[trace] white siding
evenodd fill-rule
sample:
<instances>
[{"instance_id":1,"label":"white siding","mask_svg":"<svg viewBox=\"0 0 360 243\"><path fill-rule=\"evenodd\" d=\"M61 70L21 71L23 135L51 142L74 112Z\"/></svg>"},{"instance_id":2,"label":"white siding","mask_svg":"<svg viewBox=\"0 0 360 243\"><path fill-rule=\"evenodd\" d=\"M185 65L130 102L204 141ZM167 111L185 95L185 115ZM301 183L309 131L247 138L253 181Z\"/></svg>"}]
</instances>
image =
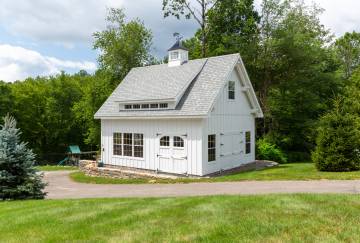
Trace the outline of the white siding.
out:
<instances>
[{"instance_id":1,"label":"white siding","mask_svg":"<svg viewBox=\"0 0 360 243\"><path fill-rule=\"evenodd\" d=\"M201 119L142 119L132 120L125 119L121 120L102 120L101 123L102 138L101 136L102 157L102 161L106 164L131 167L151 170L155 170L159 169L159 160L157 156L159 152L159 139L161 136L157 134L173 136L180 135L186 135L185 149L187 153L187 173L193 175L202 175L202 145L201 141L202 137L202 125L203 123ZM144 134L144 158L138 158L115 156L113 154L113 132L128 133L140 133Z\"/></svg>"},{"instance_id":2,"label":"white siding","mask_svg":"<svg viewBox=\"0 0 360 243\"><path fill-rule=\"evenodd\" d=\"M243 85L238 74L234 69L228 81L235 81L235 100L228 100L228 84L226 84L220 92L208 119L206 119L204 128L203 129L203 139L204 143L203 150L203 174L209 174L224 169L228 169L236 167L242 164L246 164L255 160L255 119L251 112L252 108L245 94L241 89ZM207 139L209 134L216 134L216 162L208 162L207 149ZM245 131L251 131L251 154L245 154Z\"/></svg>"}]
</instances>

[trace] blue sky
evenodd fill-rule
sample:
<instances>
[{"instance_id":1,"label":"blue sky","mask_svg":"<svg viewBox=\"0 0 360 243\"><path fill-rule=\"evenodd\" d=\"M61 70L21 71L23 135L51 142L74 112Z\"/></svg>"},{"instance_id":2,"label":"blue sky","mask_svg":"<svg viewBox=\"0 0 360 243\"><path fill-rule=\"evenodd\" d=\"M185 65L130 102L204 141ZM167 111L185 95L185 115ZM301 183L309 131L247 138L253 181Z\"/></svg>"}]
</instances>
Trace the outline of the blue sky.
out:
<instances>
[{"instance_id":1,"label":"blue sky","mask_svg":"<svg viewBox=\"0 0 360 243\"><path fill-rule=\"evenodd\" d=\"M106 28L105 17L107 7L124 7L128 19L139 18L143 20L146 26L153 31L154 39L153 53L160 57L166 55L166 49L173 44L172 32L179 32L186 37L192 36L197 27L194 21L188 20L179 21L173 18L163 19L161 9L163 0L34 0L0 0L0 49L0 79L9 82L17 80L22 80L29 76L46 75L56 74L62 70L72 73L82 69L92 72L96 69L96 61L97 53L92 48L92 33ZM326 10L321 19L324 25L331 29L333 33L340 37L344 32L355 30L360 31L360 0L305 0L309 3L314 2ZM260 0L256 0L256 5L259 6Z\"/></svg>"}]
</instances>

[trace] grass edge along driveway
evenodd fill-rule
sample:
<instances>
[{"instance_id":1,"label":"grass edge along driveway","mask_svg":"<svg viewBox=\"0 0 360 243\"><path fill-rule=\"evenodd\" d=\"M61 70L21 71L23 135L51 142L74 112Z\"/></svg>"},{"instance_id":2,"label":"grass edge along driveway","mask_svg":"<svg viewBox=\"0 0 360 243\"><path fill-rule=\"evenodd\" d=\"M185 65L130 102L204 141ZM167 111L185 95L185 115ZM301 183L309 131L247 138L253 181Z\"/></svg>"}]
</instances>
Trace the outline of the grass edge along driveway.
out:
<instances>
[{"instance_id":1,"label":"grass edge along driveway","mask_svg":"<svg viewBox=\"0 0 360 243\"><path fill-rule=\"evenodd\" d=\"M18 201L0 202L0 237L7 242L67 242L72 241L114 242L262 242L357 242L360 237L360 197L356 195L323 195L298 194L294 195L238 196L220 196L177 198L100 199L62 200Z\"/></svg>"},{"instance_id":2,"label":"grass edge along driveway","mask_svg":"<svg viewBox=\"0 0 360 243\"><path fill-rule=\"evenodd\" d=\"M136 184L159 183L169 184L170 183L181 183L204 182L220 182L243 181L264 181L299 180L349 180L360 179L360 171L350 172L321 172L317 171L313 163L290 163L288 164L284 164L277 167L261 170L237 173L235 174L212 178L190 179L189 178L173 179L122 179L99 177L95 177L87 176L82 172L77 171L70 174L70 178L75 182L96 184Z\"/></svg>"}]
</instances>

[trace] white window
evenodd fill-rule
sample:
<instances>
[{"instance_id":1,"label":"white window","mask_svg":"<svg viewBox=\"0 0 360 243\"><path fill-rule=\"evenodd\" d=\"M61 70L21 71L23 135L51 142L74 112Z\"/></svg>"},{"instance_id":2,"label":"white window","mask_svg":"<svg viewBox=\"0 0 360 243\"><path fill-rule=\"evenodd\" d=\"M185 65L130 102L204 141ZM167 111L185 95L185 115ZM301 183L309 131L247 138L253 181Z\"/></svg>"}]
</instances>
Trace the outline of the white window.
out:
<instances>
[{"instance_id":1,"label":"white window","mask_svg":"<svg viewBox=\"0 0 360 243\"><path fill-rule=\"evenodd\" d=\"M160 146L165 147L169 147L170 145L170 137L168 136L163 136L162 138L161 136L160 142Z\"/></svg>"},{"instance_id":2,"label":"white window","mask_svg":"<svg viewBox=\"0 0 360 243\"><path fill-rule=\"evenodd\" d=\"M216 161L216 135L214 134L212 135L208 135L208 162Z\"/></svg>"},{"instance_id":3,"label":"white window","mask_svg":"<svg viewBox=\"0 0 360 243\"><path fill-rule=\"evenodd\" d=\"M141 107L141 109L149 109L150 105L148 104L142 104Z\"/></svg>"},{"instance_id":4,"label":"white window","mask_svg":"<svg viewBox=\"0 0 360 243\"><path fill-rule=\"evenodd\" d=\"M134 104L133 107L133 109L140 109L141 108L140 104Z\"/></svg>"},{"instance_id":5,"label":"white window","mask_svg":"<svg viewBox=\"0 0 360 243\"><path fill-rule=\"evenodd\" d=\"M127 104L126 106L125 104L125 109L132 109L132 105Z\"/></svg>"},{"instance_id":6,"label":"white window","mask_svg":"<svg viewBox=\"0 0 360 243\"><path fill-rule=\"evenodd\" d=\"M133 139L134 145L134 157L138 157L142 158L143 156L143 134L134 134L134 141Z\"/></svg>"},{"instance_id":7,"label":"white window","mask_svg":"<svg viewBox=\"0 0 360 243\"><path fill-rule=\"evenodd\" d=\"M160 103L159 106L160 108L165 109L163 108L168 108L168 104L166 103Z\"/></svg>"},{"instance_id":8,"label":"white window","mask_svg":"<svg viewBox=\"0 0 360 243\"><path fill-rule=\"evenodd\" d=\"M159 105L160 104L152 104L149 106L153 109L158 109Z\"/></svg>"},{"instance_id":9,"label":"white window","mask_svg":"<svg viewBox=\"0 0 360 243\"><path fill-rule=\"evenodd\" d=\"M247 131L245 135L245 146L246 154L250 154L251 152L251 132L249 131Z\"/></svg>"},{"instance_id":10,"label":"white window","mask_svg":"<svg viewBox=\"0 0 360 243\"><path fill-rule=\"evenodd\" d=\"M113 154L116 155L120 155L121 157L122 153L122 133L114 133L113 136Z\"/></svg>"},{"instance_id":11,"label":"white window","mask_svg":"<svg viewBox=\"0 0 360 243\"><path fill-rule=\"evenodd\" d=\"M235 82L233 81L229 81L228 84L228 99L233 100L235 99Z\"/></svg>"},{"instance_id":12,"label":"white window","mask_svg":"<svg viewBox=\"0 0 360 243\"><path fill-rule=\"evenodd\" d=\"M171 60L177 60L179 56L179 52L177 51L173 51L175 52L171 52L170 56L171 54Z\"/></svg>"},{"instance_id":13,"label":"white window","mask_svg":"<svg viewBox=\"0 0 360 243\"><path fill-rule=\"evenodd\" d=\"M132 134L130 133L124 133L123 136L123 155L126 156L130 156L130 158L133 154L132 143L133 143Z\"/></svg>"},{"instance_id":14,"label":"white window","mask_svg":"<svg viewBox=\"0 0 360 243\"><path fill-rule=\"evenodd\" d=\"M181 137L177 136L174 136L173 145L175 147L184 147L184 141Z\"/></svg>"},{"instance_id":15,"label":"white window","mask_svg":"<svg viewBox=\"0 0 360 243\"><path fill-rule=\"evenodd\" d=\"M116 155L121 156L138 157L142 158L143 156L143 147L144 143L143 138L143 134L121 133L113 133L113 154Z\"/></svg>"}]
</instances>

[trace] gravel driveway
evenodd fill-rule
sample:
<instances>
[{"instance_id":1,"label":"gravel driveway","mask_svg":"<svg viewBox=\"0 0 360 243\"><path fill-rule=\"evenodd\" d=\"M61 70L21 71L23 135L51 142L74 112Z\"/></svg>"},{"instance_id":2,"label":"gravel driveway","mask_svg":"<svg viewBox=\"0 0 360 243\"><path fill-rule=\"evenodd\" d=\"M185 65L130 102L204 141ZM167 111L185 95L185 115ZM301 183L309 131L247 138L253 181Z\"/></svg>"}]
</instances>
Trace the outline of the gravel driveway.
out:
<instances>
[{"instance_id":1,"label":"gravel driveway","mask_svg":"<svg viewBox=\"0 0 360 243\"><path fill-rule=\"evenodd\" d=\"M360 180L342 181L329 180L309 181L253 181L231 182L209 183L173 184L147 184L125 185L111 185L85 184L72 181L69 177L70 171L57 171L55 172L45 172L44 180L49 183L45 190L48 192L47 199L54 199L81 198L100 198L123 197L162 197L185 196L223 195L247 195L262 194L285 193L343 193L360 194Z\"/></svg>"}]
</instances>

